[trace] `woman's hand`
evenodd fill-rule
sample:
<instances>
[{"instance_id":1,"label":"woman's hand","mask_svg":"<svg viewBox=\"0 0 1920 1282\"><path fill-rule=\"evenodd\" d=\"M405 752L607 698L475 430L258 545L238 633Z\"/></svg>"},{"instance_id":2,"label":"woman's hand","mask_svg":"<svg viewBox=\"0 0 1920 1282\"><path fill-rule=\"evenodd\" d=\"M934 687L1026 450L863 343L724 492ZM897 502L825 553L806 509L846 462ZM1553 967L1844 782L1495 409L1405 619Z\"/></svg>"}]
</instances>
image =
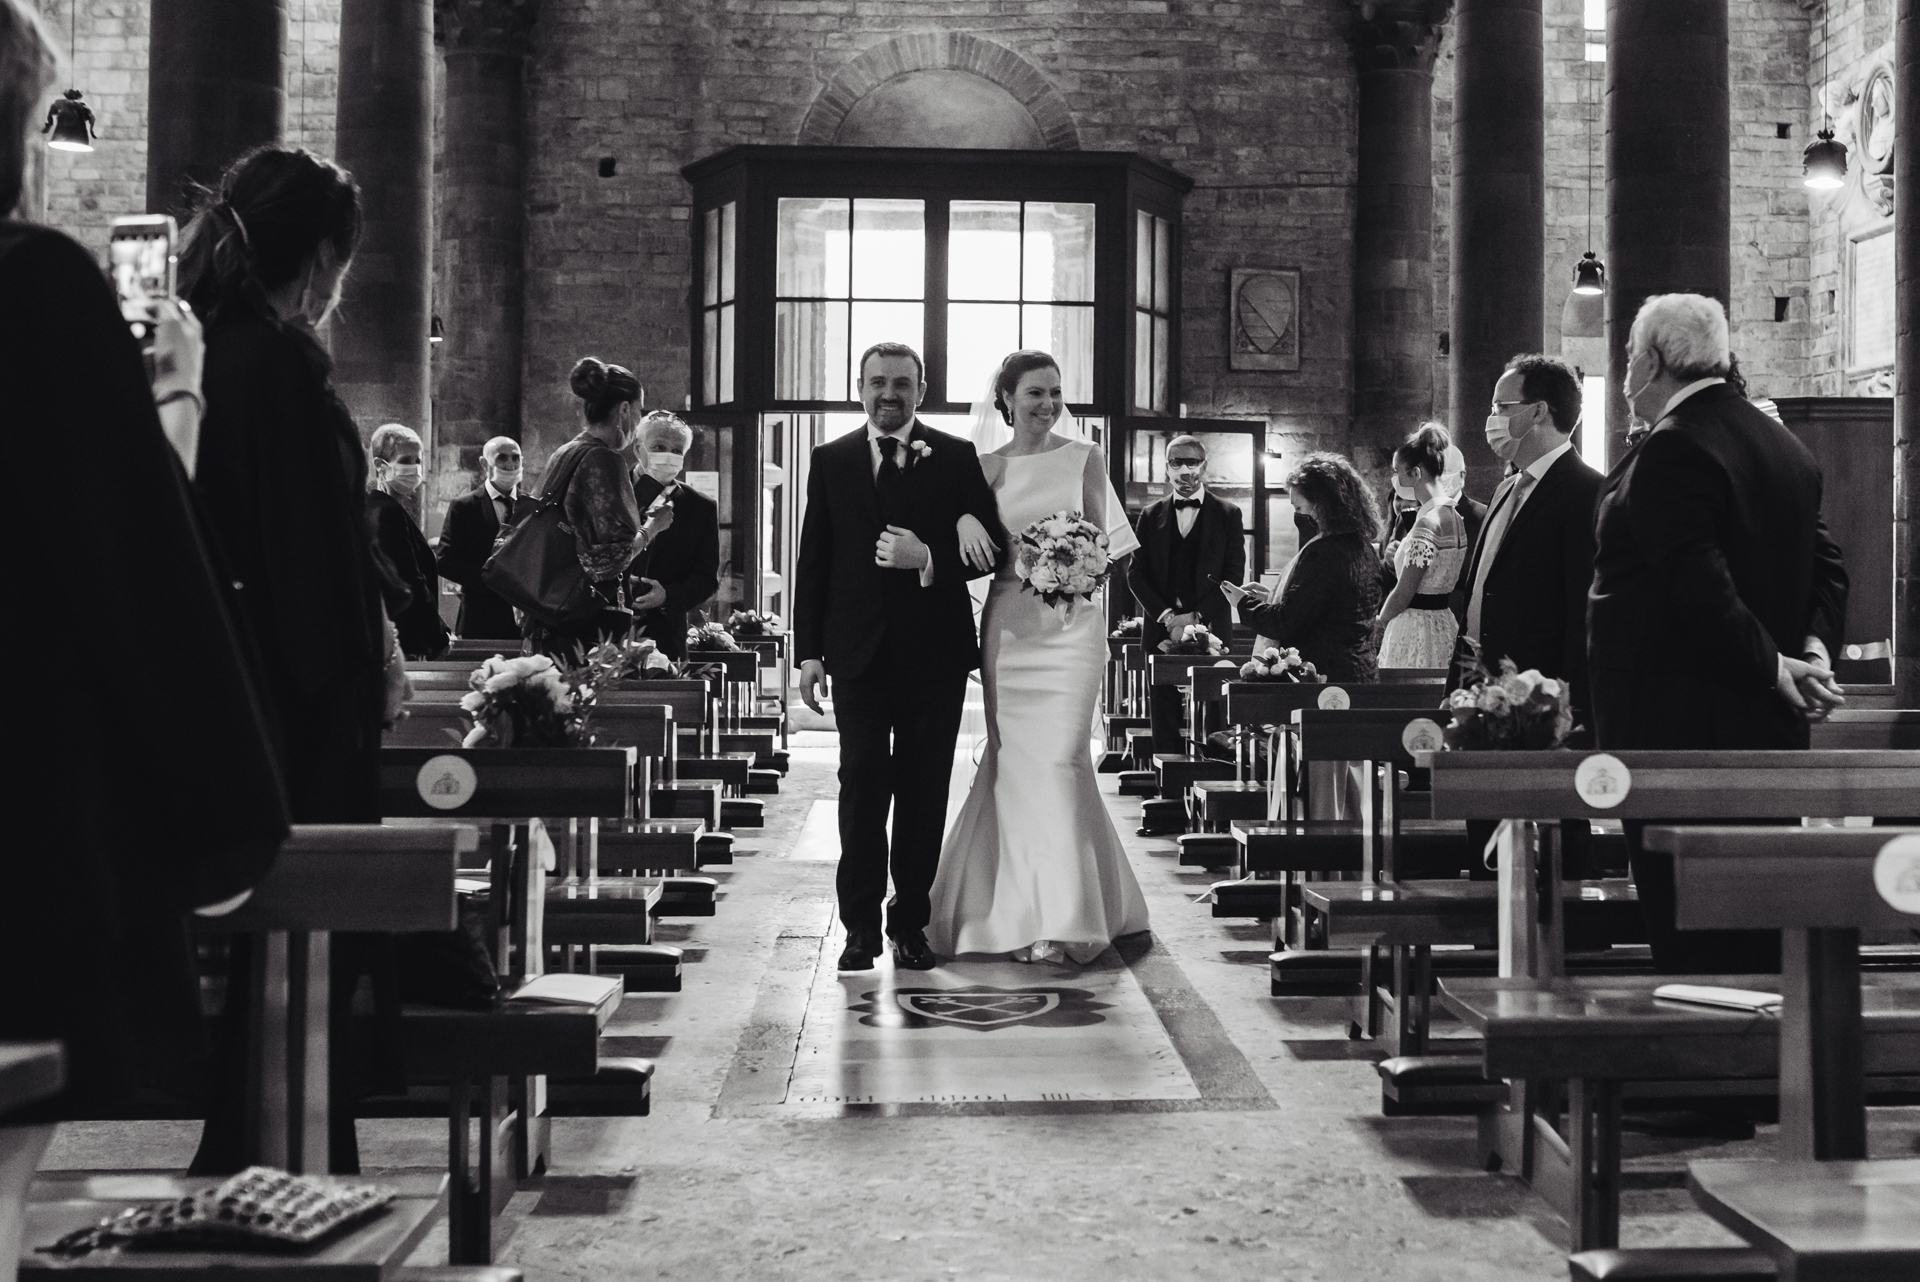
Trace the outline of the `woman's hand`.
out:
<instances>
[{"instance_id":1,"label":"woman's hand","mask_svg":"<svg viewBox=\"0 0 1920 1282\"><path fill-rule=\"evenodd\" d=\"M1231 604L1236 606L1243 600L1253 595L1243 588L1232 584L1221 582L1218 587Z\"/></svg>"},{"instance_id":2,"label":"woman's hand","mask_svg":"<svg viewBox=\"0 0 1920 1282\"><path fill-rule=\"evenodd\" d=\"M156 372L154 394L163 430L190 479L195 475L202 413L204 408L201 384L204 350L201 326L186 302L168 299L158 305L153 355Z\"/></svg>"},{"instance_id":3,"label":"woman's hand","mask_svg":"<svg viewBox=\"0 0 1920 1282\"><path fill-rule=\"evenodd\" d=\"M993 571L999 547L991 538L983 524L971 514L962 514L957 523L957 532L961 557L964 563L977 571L988 572Z\"/></svg>"},{"instance_id":4,"label":"woman's hand","mask_svg":"<svg viewBox=\"0 0 1920 1282\"><path fill-rule=\"evenodd\" d=\"M648 546L662 532L672 525L674 514L674 510L671 504L660 504L648 510L640 534L642 548Z\"/></svg>"}]
</instances>

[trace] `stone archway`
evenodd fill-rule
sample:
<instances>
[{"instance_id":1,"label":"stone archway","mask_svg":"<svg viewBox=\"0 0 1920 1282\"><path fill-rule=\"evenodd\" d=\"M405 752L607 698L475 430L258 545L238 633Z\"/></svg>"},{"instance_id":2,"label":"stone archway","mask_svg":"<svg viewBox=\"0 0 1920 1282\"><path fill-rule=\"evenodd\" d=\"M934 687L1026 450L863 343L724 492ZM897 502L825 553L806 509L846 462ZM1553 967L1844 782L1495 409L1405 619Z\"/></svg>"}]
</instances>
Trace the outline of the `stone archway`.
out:
<instances>
[{"instance_id":1,"label":"stone archway","mask_svg":"<svg viewBox=\"0 0 1920 1282\"><path fill-rule=\"evenodd\" d=\"M864 52L842 67L817 97L800 128L797 140L801 145L877 145L1078 150L1078 133L1063 97L1037 69L1011 49L962 33L926 32L896 37Z\"/></svg>"}]
</instances>

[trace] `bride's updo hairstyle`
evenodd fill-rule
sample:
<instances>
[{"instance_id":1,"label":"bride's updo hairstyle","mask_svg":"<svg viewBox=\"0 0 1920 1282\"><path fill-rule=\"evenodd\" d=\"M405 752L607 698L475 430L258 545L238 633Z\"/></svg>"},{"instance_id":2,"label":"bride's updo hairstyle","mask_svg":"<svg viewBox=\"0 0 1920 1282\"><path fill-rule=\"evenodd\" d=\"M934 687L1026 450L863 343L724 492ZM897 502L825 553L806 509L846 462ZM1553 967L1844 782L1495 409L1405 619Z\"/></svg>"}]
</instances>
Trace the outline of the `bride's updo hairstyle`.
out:
<instances>
[{"instance_id":1,"label":"bride's updo hairstyle","mask_svg":"<svg viewBox=\"0 0 1920 1282\"><path fill-rule=\"evenodd\" d=\"M1003 360L993 382L994 405L1007 425L1012 426L1014 418L1010 399L1024 375L1035 370L1049 368L1060 374L1058 363L1049 353L1035 349L1022 349L1011 353Z\"/></svg>"},{"instance_id":2,"label":"bride's updo hairstyle","mask_svg":"<svg viewBox=\"0 0 1920 1282\"><path fill-rule=\"evenodd\" d=\"M591 424L605 423L616 411L619 405L638 401L641 390L637 377L623 366L606 364L591 355L578 361L571 372L570 388L582 402L586 421Z\"/></svg>"},{"instance_id":3,"label":"bride's updo hairstyle","mask_svg":"<svg viewBox=\"0 0 1920 1282\"><path fill-rule=\"evenodd\" d=\"M1446 428L1438 422L1430 421L1419 425L1394 452L1393 461L1396 467L1411 465L1420 468L1430 483L1444 474L1447 452L1452 443L1450 435Z\"/></svg>"}]
</instances>

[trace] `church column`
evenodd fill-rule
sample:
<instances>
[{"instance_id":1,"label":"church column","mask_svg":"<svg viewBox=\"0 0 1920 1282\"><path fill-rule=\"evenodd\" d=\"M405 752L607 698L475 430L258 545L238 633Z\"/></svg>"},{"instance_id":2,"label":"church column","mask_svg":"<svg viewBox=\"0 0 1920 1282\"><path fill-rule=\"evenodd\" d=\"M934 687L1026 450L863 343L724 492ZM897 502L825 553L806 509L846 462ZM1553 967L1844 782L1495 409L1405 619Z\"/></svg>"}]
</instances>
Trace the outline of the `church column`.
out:
<instances>
[{"instance_id":1,"label":"church column","mask_svg":"<svg viewBox=\"0 0 1920 1282\"><path fill-rule=\"evenodd\" d=\"M1609 459L1623 453L1627 414L1623 388L1627 339L1634 315L1649 294L1695 292L1728 302L1730 293L1730 148L1727 11L1724 3L1676 3L1672 0L1609 0L1605 119L1606 229L1605 259L1610 276L1605 305L1609 392L1608 411Z\"/></svg>"},{"instance_id":2,"label":"church column","mask_svg":"<svg viewBox=\"0 0 1920 1282\"><path fill-rule=\"evenodd\" d=\"M1896 369L1894 488L1894 612L1895 682L1904 707L1920 706L1920 629L1920 0L1898 0L1895 24L1895 101Z\"/></svg>"},{"instance_id":3,"label":"church column","mask_svg":"<svg viewBox=\"0 0 1920 1282\"><path fill-rule=\"evenodd\" d=\"M1432 167L1431 104L1433 67L1452 0L1356 0L1358 13L1350 38L1356 63L1358 96L1358 140L1354 278L1354 442L1389 447L1399 442L1415 422L1433 414Z\"/></svg>"},{"instance_id":4,"label":"church column","mask_svg":"<svg viewBox=\"0 0 1920 1282\"><path fill-rule=\"evenodd\" d=\"M284 124L283 50L286 26L286 0L152 0L150 14L147 191L147 210L183 215L192 205L183 188L188 181L212 187L230 162L252 147L280 141Z\"/></svg>"},{"instance_id":5,"label":"church column","mask_svg":"<svg viewBox=\"0 0 1920 1282\"><path fill-rule=\"evenodd\" d=\"M428 337L431 317L433 0L344 0L341 10L336 159L354 175L361 192L365 229L344 289L341 319L328 327L337 389L365 435L384 422L397 421L415 430L430 449L433 441Z\"/></svg>"},{"instance_id":6,"label":"church column","mask_svg":"<svg viewBox=\"0 0 1920 1282\"><path fill-rule=\"evenodd\" d=\"M445 282L440 301L446 336L439 350L437 466L451 485L459 469L478 474L480 447L493 436L521 437L525 228L525 77L534 7L527 0L436 0L437 33L446 60L440 232ZM544 465L544 458L527 458L529 472Z\"/></svg>"},{"instance_id":7,"label":"church column","mask_svg":"<svg viewBox=\"0 0 1920 1282\"><path fill-rule=\"evenodd\" d=\"M1513 355L1540 350L1544 331L1544 29L1541 0L1460 0L1455 17L1456 88L1452 141L1451 212L1450 427L1457 434L1468 462L1470 492L1487 495L1497 482L1499 466L1486 445L1481 428L1499 371Z\"/></svg>"}]
</instances>

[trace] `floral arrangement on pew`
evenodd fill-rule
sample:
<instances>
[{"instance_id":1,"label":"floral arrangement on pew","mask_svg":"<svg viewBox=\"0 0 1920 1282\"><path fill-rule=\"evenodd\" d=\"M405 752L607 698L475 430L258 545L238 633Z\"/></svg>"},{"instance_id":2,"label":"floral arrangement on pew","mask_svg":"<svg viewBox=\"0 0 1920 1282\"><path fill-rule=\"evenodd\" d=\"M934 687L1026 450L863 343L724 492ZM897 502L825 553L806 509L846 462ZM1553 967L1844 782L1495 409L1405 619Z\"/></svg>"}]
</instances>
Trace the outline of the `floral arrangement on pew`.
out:
<instances>
[{"instance_id":1,"label":"floral arrangement on pew","mask_svg":"<svg viewBox=\"0 0 1920 1282\"><path fill-rule=\"evenodd\" d=\"M1575 728L1567 683L1542 676L1538 670L1518 671L1511 659L1501 658L1497 674L1487 669L1479 649L1469 640L1469 654L1463 665L1462 685L1448 696L1446 706L1453 719L1443 732L1449 750L1546 749L1561 747Z\"/></svg>"},{"instance_id":2,"label":"floral arrangement on pew","mask_svg":"<svg viewBox=\"0 0 1920 1282\"><path fill-rule=\"evenodd\" d=\"M727 628L717 623L707 622L687 630L687 649L692 650L723 651L737 651L741 648Z\"/></svg>"},{"instance_id":3,"label":"floral arrangement on pew","mask_svg":"<svg viewBox=\"0 0 1920 1282\"><path fill-rule=\"evenodd\" d=\"M1297 648L1289 647L1284 649L1268 646L1239 667L1240 680L1300 683L1323 683L1325 678L1312 663L1303 659Z\"/></svg>"},{"instance_id":4,"label":"floral arrangement on pew","mask_svg":"<svg viewBox=\"0 0 1920 1282\"><path fill-rule=\"evenodd\" d=\"M1105 582L1112 567L1107 532L1074 511L1063 510L1030 524L1013 537L1015 570L1025 589L1037 595L1046 605L1068 618L1076 600L1090 600Z\"/></svg>"},{"instance_id":5,"label":"floral arrangement on pew","mask_svg":"<svg viewBox=\"0 0 1920 1282\"><path fill-rule=\"evenodd\" d=\"M1226 644L1208 629L1200 624L1186 625L1158 644L1158 650L1162 653L1173 655L1223 655L1227 650Z\"/></svg>"},{"instance_id":6,"label":"floral arrangement on pew","mask_svg":"<svg viewBox=\"0 0 1920 1282\"><path fill-rule=\"evenodd\" d=\"M579 675L587 689L596 695L609 681L659 679L673 679L682 675L681 668L649 638L629 638L616 641L607 641L587 651Z\"/></svg>"},{"instance_id":7,"label":"floral arrangement on pew","mask_svg":"<svg viewBox=\"0 0 1920 1282\"><path fill-rule=\"evenodd\" d=\"M725 626L734 636L763 636L778 633L784 625L778 613L769 612L765 613L750 609L731 611Z\"/></svg>"},{"instance_id":8,"label":"floral arrangement on pew","mask_svg":"<svg viewBox=\"0 0 1920 1282\"><path fill-rule=\"evenodd\" d=\"M571 682L548 655L518 656L510 659L497 655L485 661L469 678L470 690L459 703L474 724L462 742L462 747L568 747L580 743L585 732L585 708L591 705L594 691Z\"/></svg>"},{"instance_id":9,"label":"floral arrangement on pew","mask_svg":"<svg viewBox=\"0 0 1920 1282\"><path fill-rule=\"evenodd\" d=\"M1144 621L1142 617L1134 616L1121 619L1117 627L1109 634L1114 639L1137 638L1141 635Z\"/></svg>"}]
</instances>

